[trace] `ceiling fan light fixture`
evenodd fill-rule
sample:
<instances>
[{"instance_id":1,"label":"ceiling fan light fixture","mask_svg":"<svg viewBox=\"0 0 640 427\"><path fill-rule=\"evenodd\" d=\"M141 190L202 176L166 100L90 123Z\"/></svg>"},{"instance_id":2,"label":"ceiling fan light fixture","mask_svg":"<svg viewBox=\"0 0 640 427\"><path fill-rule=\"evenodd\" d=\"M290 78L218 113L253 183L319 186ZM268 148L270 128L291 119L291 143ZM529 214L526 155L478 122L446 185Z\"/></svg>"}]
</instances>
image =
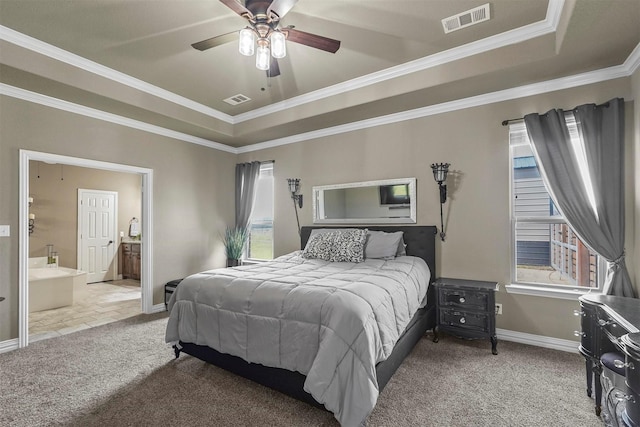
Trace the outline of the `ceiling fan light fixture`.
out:
<instances>
[{"instance_id":1,"label":"ceiling fan light fixture","mask_svg":"<svg viewBox=\"0 0 640 427\"><path fill-rule=\"evenodd\" d=\"M247 56L251 56L254 54L255 42L255 34L253 30L249 28L245 28L239 31L239 52L243 55Z\"/></svg>"},{"instance_id":2,"label":"ceiling fan light fixture","mask_svg":"<svg viewBox=\"0 0 640 427\"><path fill-rule=\"evenodd\" d=\"M263 71L267 71L267 78L280 76L280 71L278 59L283 58L287 55L286 48L287 41L300 44L331 53L336 53L340 47L341 41L298 30L292 25L279 29L278 27L283 17L294 7L298 0L218 0L235 13L247 21L249 25L239 31L222 34L190 45L201 52L229 42L238 35L239 42L238 47L239 53L245 56L256 55L256 67Z\"/></svg>"},{"instance_id":3,"label":"ceiling fan light fixture","mask_svg":"<svg viewBox=\"0 0 640 427\"><path fill-rule=\"evenodd\" d=\"M268 42L261 38L258 42L258 46L256 52L256 68L264 71L269 70L270 64L270 55L271 55Z\"/></svg>"},{"instance_id":4,"label":"ceiling fan light fixture","mask_svg":"<svg viewBox=\"0 0 640 427\"><path fill-rule=\"evenodd\" d=\"M271 48L271 54L274 58L279 59L286 57L286 45L285 41L286 39L285 35L281 32L276 30L276 31L271 32L270 36L269 36Z\"/></svg>"}]
</instances>

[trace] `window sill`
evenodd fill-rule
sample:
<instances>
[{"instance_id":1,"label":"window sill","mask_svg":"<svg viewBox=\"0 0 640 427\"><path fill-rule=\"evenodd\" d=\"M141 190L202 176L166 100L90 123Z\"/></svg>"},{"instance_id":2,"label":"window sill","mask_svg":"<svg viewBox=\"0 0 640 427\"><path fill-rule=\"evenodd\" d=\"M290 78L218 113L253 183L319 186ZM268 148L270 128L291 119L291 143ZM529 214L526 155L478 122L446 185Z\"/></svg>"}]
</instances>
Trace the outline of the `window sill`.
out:
<instances>
[{"instance_id":1,"label":"window sill","mask_svg":"<svg viewBox=\"0 0 640 427\"><path fill-rule=\"evenodd\" d=\"M536 296L572 300L577 301L580 296L591 293L600 294L600 291L593 289L589 290L567 289L561 289L553 288L545 289L535 286L520 284L511 284L505 286L507 293L522 295Z\"/></svg>"}]
</instances>

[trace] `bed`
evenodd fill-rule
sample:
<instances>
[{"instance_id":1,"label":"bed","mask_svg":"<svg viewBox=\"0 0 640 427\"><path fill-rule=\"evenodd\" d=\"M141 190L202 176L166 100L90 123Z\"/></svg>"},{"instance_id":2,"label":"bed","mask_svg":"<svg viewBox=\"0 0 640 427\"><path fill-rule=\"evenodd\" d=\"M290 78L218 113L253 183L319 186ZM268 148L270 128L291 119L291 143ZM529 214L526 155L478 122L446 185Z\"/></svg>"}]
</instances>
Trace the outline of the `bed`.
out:
<instances>
[{"instance_id":1,"label":"bed","mask_svg":"<svg viewBox=\"0 0 640 427\"><path fill-rule=\"evenodd\" d=\"M347 228L389 233L402 232L407 256L388 260L368 260L362 263L327 262L303 259L302 252L292 253L259 267L251 266L213 270L190 276L180 284L169 303L171 313L167 328L166 341L174 344L176 358L183 352L321 408L331 410L343 426L360 425L372 410L379 393L424 333L435 326L435 299L433 287L428 285L436 279L435 250L436 226L369 226ZM398 303L391 284L400 270L410 272L416 291L421 293L413 315L403 315L403 303ZM388 274L383 286L361 293L359 279L345 291L332 285L337 278L360 278L368 263L379 270L369 278ZM309 307L294 318L281 319L285 315L264 312L288 303L288 299L299 299L306 292L312 300L320 293L322 303L316 306L306 302L291 307ZM361 301L378 292L383 288L384 300L393 302L392 310L382 311L385 304L369 304L373 311L359 314ZM241 292L245 285L249 291L238 307L222 306L223 301L229 303L223 289ZM323 229L327 232L346 229L339 227L301 227L301 248L305 249L314 229ZM392 327L371 323L366 319L395 318L397 332ZM352 339L344 350L327 350L329 345L334 346ZM305 316L321 319L313 330ZM352 323L363 320L363 325L358 324L352 338L350 330ZM299 282L292 283L288 271L295 271ZM256 351L256 346L261 340L268 350ZM340 360L325 362L323 358L333 354ZM413 286L400 288L407 294L413 295ZM287 340L297 343L301 348L291 349ZM230 341L238 342L238 349L227 346ZM286 296L281 299L274 299L279 292ZM272 347L278 349L275 354L269 354ZM423 275L423 263L429 268ZM200 303L208 298L208 306ZM246 308L251 297L251 309ZM274 340L280 345L268 345ZM381 341L374 345L369 340ZM332 318L327 312L335 312Z\"/></svg>"}]
</instances>

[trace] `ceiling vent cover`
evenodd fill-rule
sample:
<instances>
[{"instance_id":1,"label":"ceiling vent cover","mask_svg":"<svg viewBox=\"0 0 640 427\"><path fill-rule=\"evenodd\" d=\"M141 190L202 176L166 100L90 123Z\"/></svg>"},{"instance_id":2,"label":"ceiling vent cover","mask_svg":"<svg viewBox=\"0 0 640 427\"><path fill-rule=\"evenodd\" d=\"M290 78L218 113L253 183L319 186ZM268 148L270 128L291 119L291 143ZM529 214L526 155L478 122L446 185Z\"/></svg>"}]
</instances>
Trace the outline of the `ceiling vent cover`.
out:
<instances>
[{"instance_id":1,"label":"ceiling vent cover","mask_svg":"<svg viewBox=\"0 0 640 427\"><path fill-rule=\"evenodd\" d=\"M223 100L225 102L231 105L236 105L247 102L251 100L252 99L242 94L238 94Z\"/></svg>"},{"instance_id":2,"label":"ceiling vent cover","mask_svg":"<svg viewBox=\"0 0 640 427\"><path fill-rule=\"evenodd\" d=\"M490 19L490 4L488 3L484 5L461 13L444 19L442 21L443 28L445 33L449 33L461 29Z\"/></svg>"}]
</instances>

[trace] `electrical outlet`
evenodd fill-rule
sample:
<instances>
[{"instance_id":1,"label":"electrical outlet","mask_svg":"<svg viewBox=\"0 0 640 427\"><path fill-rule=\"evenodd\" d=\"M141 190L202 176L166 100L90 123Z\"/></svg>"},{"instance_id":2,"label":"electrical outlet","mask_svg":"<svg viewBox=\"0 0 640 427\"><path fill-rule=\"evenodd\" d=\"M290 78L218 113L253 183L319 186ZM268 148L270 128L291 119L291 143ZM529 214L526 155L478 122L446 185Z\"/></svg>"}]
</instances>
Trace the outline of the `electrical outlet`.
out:
<instances>
[{"instance_id":1,"label":"electrical outlet","mask_svg":"<svg viewBox=\"0 0 640 427\"><path fill-rule=\"evenodd\" d=\"M498 315L502 315L503 311L502 308L502 304L500 303L496 303L495 306L495 314Z\"/></svg>"}]
</instances>

